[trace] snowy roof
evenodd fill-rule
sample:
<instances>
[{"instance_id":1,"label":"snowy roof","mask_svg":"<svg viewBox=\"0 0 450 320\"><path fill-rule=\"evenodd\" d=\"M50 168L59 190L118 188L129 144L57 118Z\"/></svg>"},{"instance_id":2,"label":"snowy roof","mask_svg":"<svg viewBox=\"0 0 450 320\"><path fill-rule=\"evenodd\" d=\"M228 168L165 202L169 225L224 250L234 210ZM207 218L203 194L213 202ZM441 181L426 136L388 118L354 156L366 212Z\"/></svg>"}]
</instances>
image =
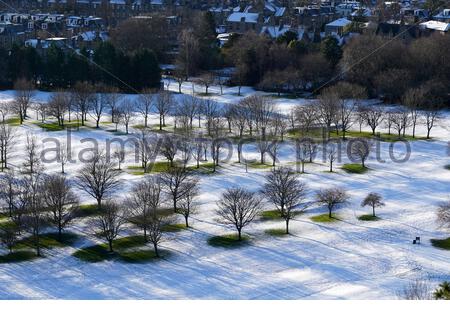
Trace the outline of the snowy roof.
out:
<instances>
[{"instance_id":1,"label":"snowy roof","mask_svg":"<svg viewBox=\"0 0 450 320\"><path fill-rule=\"evenodd\" d=\"M450 30L450 23L446 23L438 21L431 20L426 22L420 23L420 26L424 27L428 29L433 29L433 30L446 32Z\"/></svg>"},{"instance_id":2,"label":"snowy roof","mask_svg":"<svg viewBox=\"0 0 450 320\"><path fill-rule=\"evenodd\" d=\"M264 33L268 35L273 38L277 38L285 33L291 29L291 26L287 25L283 25L285 26L264 26L261 31L261 33Z\"/></svg>"},{"instance_id":3,"label":"snowy roof","mask_svg":"<svg viewBox=\"0 0 450 320\"><path fill-rule=\"evenodd\" d=\"M341 18L326 24L326 26L333 27L344 27L351 23L351 21L345 18Z\"/></svg>"},{"instance_id":4,"label":"snowy roof","mask_svg":"<svg viewBox=\"0 0 450 320\"><path fill-rule=\"evenodd\" d=\"M439 19L443 19L450 18L450 9L445 9L439 13L438 14L434 16L434 18Z\"/></svg>"},{"instance_id":5,"label":"snowy roof","mask_svg":"<svg viewBox=\"0 0 450 320\"><path fill-rule=\"evenodd\" d=\"M247 23L257 23L259 16L259 14L257 13L245 13L235 12L231 14L227 19L228 22L239 22L243 21Z\"/></svg>"}]
</instances>

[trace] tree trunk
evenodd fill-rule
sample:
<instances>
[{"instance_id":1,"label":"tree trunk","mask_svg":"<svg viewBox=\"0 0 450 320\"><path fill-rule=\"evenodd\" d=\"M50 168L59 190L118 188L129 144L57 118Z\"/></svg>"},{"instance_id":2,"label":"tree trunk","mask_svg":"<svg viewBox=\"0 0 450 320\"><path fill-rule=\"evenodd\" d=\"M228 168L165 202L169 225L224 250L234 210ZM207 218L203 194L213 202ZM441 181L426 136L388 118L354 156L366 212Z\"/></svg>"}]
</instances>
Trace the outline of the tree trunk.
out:
<instances>
[{"instance_id":1,"label":"tree trunk","mask_svg":"<svg viewBox=\"0 0 450 320\"><path fill-rule=\"evenodd\" d=\"M189 228L188 217L188 215L183 216L185 217L185 222L186 228Z\"/></svg>"},{"instance_id":2,"label":"tree trunk","mask_svg":"<svg viewBox=\"0 0 450 320\"><path fill-rule=\"evenodd\" d=\"M113 252L113 247L112 240L108 240L109 250L111 252Z\"/></svg>"},{"instance_id":3,"label":"tree trunk","mask_svg":"<svg viewBox=\"0 0 450 320\"><path fill-rule=\"evenodd\" d=\"M242 239L241 233L241 229L239 227L238 232L238 241L241 241Z\"/></svg>"},{"instance_id":4,"label":"tree trunk","mask_svg":"<svg viewBox=\"0 0 450 320\"><path fill-rule=\"evenodd\" d=\"M373 212L373 217L375 217L375 206L372 206Z\"/></svg>"},{"instance_id":5,"label":"tree trunk","mask_svg":"<svg viewBox=\"0 0 450 320\"><path fill-rule=\"evenodd\" d=\"M157 242L153 243L154 247L155 256L158 257L159 257L158 246L157 248L157 243L155 243Z\"/></svg>"},{"instance_id":6,"label":"tree trunk","mask_svg":"<svg viewBox=\"0 0 450 320\"><path fill-rule=\"evenodd\" d=\"M289 220L291 219L286 219L286 234L289 234Z\"/></svg>"}]
</instances>

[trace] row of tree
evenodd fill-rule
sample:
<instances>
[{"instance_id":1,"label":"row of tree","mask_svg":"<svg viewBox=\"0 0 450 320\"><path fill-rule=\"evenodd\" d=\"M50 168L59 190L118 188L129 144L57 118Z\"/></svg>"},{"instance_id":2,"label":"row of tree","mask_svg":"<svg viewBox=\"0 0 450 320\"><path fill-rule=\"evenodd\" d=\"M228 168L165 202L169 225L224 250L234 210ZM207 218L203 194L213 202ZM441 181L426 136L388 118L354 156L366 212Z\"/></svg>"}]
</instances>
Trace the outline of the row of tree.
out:
<instances>
[{"instance_id":1,"label":"row of tree","mask_svg":"<svg viewBox=\"0 0 450 320\"><path fill-rule=\"evenodd\" d=\"M113 242L123 230L127 223L142 229L145 242L153 243L155 254L158 255L158 245L162 239L164 227L173 222L173 213L183 215L187 227L189 227L189 217L197 211L197 197L199 193L199 179L185 166L175 165L159 175L152 175L135 184L122 204L110 199L111 195L121 186L120 173L103 153L95 153L87 164L79 170L77 178L71 181L61 174L45 174L37 153L37 143L35 137L27 136L26 152L27 156L19 173L11 170L1 176L1 197L12 223L8 225L0 232L2 242L11 252L18 239L26 232L31 234L31 243L36 249L37 256L41 255L41 236L51 226L56 227L60 241L64 231L79 215L79 199L74 188L81 190L96 200L98 214L90 219L90 224L93 234L108 242L110 251L113 251ZM289 223L296 214L303 213L311 203L307 202L307 188L290 169L282 167L274 170L266 177L266 181L260 193L254 193L241 188L231 188L225 191L217 203L218 207L216 212L222 223L236 227L240 241L243 228L252 222L262 211L262 194L276 207L279 214L286 222L286 233L289 233ZM347 203L349 198L345 190L333 188L318 191L316 197L318 203L325 205L328 209L330 218L335 207ZM371 206L375 216L375 208L383 204L379 195L370 193L361 204ZM169 201L173 204L173 210L169 213L163 210Z\"/></svg>"},{"instance_id":2,"label":"row of tree","mask_svg":"<svg viewBox=\"0 0 450 320\"><path fill-rule=\"evenodd\" d=\"M161 75L158 60L154 52L148 49L142 49L132 52L125 52L115 48L110 42L101 43L92 51L83 49L79 52L52 44L45 52L45 56L32 46L14 45L9 52L0 47L0 85L4 87L11 87L13 83L21 79L25 79L44 89L72 88L77 82L89 82L94 84L101 83L117 87L124 91L133 93L148 87L160 87Z\"/></svg>"}]
</instances>

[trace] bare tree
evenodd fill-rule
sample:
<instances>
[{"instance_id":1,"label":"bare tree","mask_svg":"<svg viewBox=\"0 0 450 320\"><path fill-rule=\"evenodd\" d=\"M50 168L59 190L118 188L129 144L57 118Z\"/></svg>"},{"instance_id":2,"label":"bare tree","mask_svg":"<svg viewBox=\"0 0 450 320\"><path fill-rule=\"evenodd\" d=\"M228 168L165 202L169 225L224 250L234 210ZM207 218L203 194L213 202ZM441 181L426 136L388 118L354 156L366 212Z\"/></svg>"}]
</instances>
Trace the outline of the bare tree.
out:
<instances>
[{"instance_id":1,"label":"bare tree","mask_svg":"<svg viewBox=\"0 0 450 320\"><path fill-rule=\"evenodd\" d=\"M430 287L429 289L428 283L423 280L417 279L409 282L398 295L401 299L408 300L431 300Z\"/></svg>"},{"instance_id":2,"label":"bare tree","mask_svg":"<svg viewBox=\"0 0 450 320\"><path fill-rule=\"evenodd\" d=\"M267 198L277 209L280 215L286 222L286 234L289 234L289 222L296 214L304 212L308 206L306 199L307 190L306 185L298 180L293 171L287 168L281 167L273 170L266 178L266 181L263 187L262 192Z\"/></svg>"},{"instance_id":3,"label":"bare tree","mask_svg":"<svg viewBox=\"0 0 450 320\"><path fill-rule=\"evenodd\" d=\"M375 135L376 128L381 124L384 119L384 113L382 108L378 106L370 106L372 107L367 107L361 108L362 116L371 129L372 130L372 134Z\"/></svg>"},{"instance_id":4,"label":"bare tree","mask_svg":"<svg viewBox=\"0 0 450 320\"><path fill-rule=\"evenodd\" d=\"M374 218L375 216L375 208L384 206L385 205L382 200L382 196L381 195L377 193L372 192L368 194L361 203L361 207L370 206L372 207L372 212Z\"/></svg>"},{"instance_id":5,"label":"bare tree","mask_svg":"<svg viewBox=\"0 0 450 320\"><path fill-rule=\"evenodd\" d=\"M211 130L212 124L215 119L220 116L219 108L218 103L213 100L209 99L205 99L201 105L201 111L200 113L204 115L206 120L206 124L207 134L211 136Z\"/></svg>"},{"instance_id":6,"label":"bare tree","mask_svg":"<svg viewBox=\"0 0 450 320\"><path fill-rule=\"evenodd\" d=\"M70 160L72 156L72 152L70 146L69 146L64 142L62 142L59 147L59 160L61 164L61 173L64 174L65 172L65 167L66 163Z\"/></svg>"},{"instance_id":7,"label":"bare tree","mask_svg":"<svg viewBox=\"0 0 450 320\"><path fill-rule=\"evenodd\" d=\"M411 122L410 114L405 110L399 110L395 112L390 114L391 116L390 120L392 124L392 125L397 132L398 133L398 137L400 138L402 133L404 138L405 134L406 128L410 126Z\"/></svg>"},{"instance_id":8,"label":"bare tree","mask_svg":"<svg viewBox=\"0 0 450 320\"><path fill-rule=\"evenodd\" d=\"M372 145L370 140L361 138L357 138L349 142L349 155L352 161L361 161L361 164L364 169L365 167L365 162L370 154L371 149Z\"/></svg>"},{"instance_id":9,"label":"bare tree","mask_svg":"<svg viewBox=\"0 0 450 320\"><path fill-rule=\"evenodd\" d=\"M442 227L446 228L450 228L450 201L446 201L439 204L437 211L437 221Z\"/></svg>"},{"instance_id":10,"label":"bare tree","mask_svg":"<svg viewBox=\"0 0 450 320\"><path fill-rule=\"evenodd\" d=\"M32 234L32 241L35 248L37 256L41 256L41 242L40 242L42 233L47 224L47 215L44 209L44 196L43 192L44 188L42 179L42 175L38 172L37 172L23 179L24 187L22 195L24 202L25 215L22 218L21 224Z\"/></svg>"},{"instance_id":11,"label":"bare tree","mask_svg":"<svg viewBox=\"0 0 450 320\"><path fill-rule=\"evenodd\" d=\"M294 116L294 120L299 126L301 130L305 133L309 133L310 131L313 127L319 120L319 113L317 107L313 104L309 104L305 106L297 106L295 107Z\"/></svg>"},{"instance_id":12,"label":"bare tree","mask_svg":"<svg viewBox=\"0 0 450 320\"><path fill-rule=\"evenodd\" d=\"M333 142L329 140L324 146L324 150L323 151L328 161L330 166L329 168L329 172L333 172L333 165L336 160L340 159L340 153L339 144Z\"/></svg>"},{"instance_id":13,"label":"bare tree","mask_svg":"<svg viewBox=\"0 0 450 320\"><path fill-rule=\"evenodd\" d=\"M182 93L181 89L183 82L187 79L187 75L185 74L185 70L179 67L176 67L172 74L176 81L178 85L178 93Z\"/></svg>"},{"instance_id":14,"label":"bare tree","mask_svg":"<svg viewBox=\"0 0 450 320\"><path fill-rule=\"evenodd\" d=\"M146 174L151 168L150 164L154 163L155 158L156 159L159 148L160 140L156 137L152 135L148 129L144 127L140 130L138 144L140 154L141 166Z\"/></svg>"},{"instance_id":15,"label":"bare tree","mask_svg":"<svg viewBox=\"0 0 450 320\"><path fill-rule=\"evenodd\" d=\"M152 226L154 222L153 221L163 199L162 198L161 179L157 176L151 176L136 184L132 189L125 203L128 219L132 223L143 230L145 243L148 241L148 231Z\"/></svg>"},{"instance_id":16,"label":"bare tree","mask_svg":"<svg viewBox=\"0 0 450 320\"><path fill-rule=\"evenodd\" d=\"M332 218L332 212L335 207L339 205L344 205L349 201L349 197L346 191L339 188L335 187L333 188L323 189L318 191L316 194L316 199L318 203L327 206L329 214L329 218Z\"/></svg>"},{"instance_id":17,"label":"bare tree","mask_svg":"<svg viewBox=\"0 0 450 320\"><path fill-rule=\"evenodd\" d=\"M139 96L138 102L137 105L137 109L141 114L144 118L144 127L148 127L148 117L151 111L152 105L153 105L154 97L153 90L149 89L144 89Z\"/></svg>"},{"instance_id":18,"label":"bare tree","mask_svg":"<svg viewBox=\"0 0 450 320\"><path fill-rule=\"evenodd\" d=\"M0 167L2 172L6 169L8 168L8 164L9 156L14 145L13 143L15 139L15 130L10 126L4 123L0 123L0 159L1 167Z\"/></svg>"},{"instance_id":19,"label":"bare tree","mask_svg":"<svg viewBox=\"0 0 450 320\"><path fill-rule=\"evenodd\" d=\"M440 114L439 110L434 109L430 109L425 111L425 122L427 129L427 139L429 139L431 130L435 124L439 119L440 118Z\"/></svg>"},{"instance_id":20,"label":"bare tree","mask_svg":"<svg viewBox=\"0 0 450 320\"><path fill-rule=\"evenodd\" d=\"M177 138L173 135L168 134L163 137L161 147L161 153L167 160L170 164L171 167L173 167L175 157L178 151L178 142Z\"/></svg>"},{"instance_id":21,"label":"bare tree","mask_svg":"<svg viewBox=\"0 0 450 320\"><path fill-rule=\"evenodd\" d=\"M37 137L31 134L27 134L26 138L25 155L25 159L23 163L23 165L26 169L26 173L33 174L40 170L41 162L39 148L37 140Z\"/></svg>"},{"instance_id":22,"label":"bare tree","mask_svg":"<svg viewBox=\"0 0 450 320\"><path fill-rule=\"evenodd\" d=\"M174 213L178 213L178 201L183 197L186 190L188 190L187 186L191 183L193 183L193 178L191 173L183 166L174 166L170 167L168 171L161 174L161 179L163 187L167 194L172 198L173 206Z\"/></svg>"},{"instance_id":23,"label":"bare tree","mask_svg":"<svg viewBox=\"0 0 450 320\"><path fill-rule=\"evenodd\" d=\"M214 84L215 80L215 76L214 73L210 72L206 72L198 76L195 82L205 88L205 95L208 95L208 90L210 86Z\"/></svg>"},{"instance_id":24,"label":"bare tree","mask_svg":"<svg viewBox=\"0 0 450 320\"><path fill-rule=\"evenodd\" d=\"M74 218L76 210L78 207L79 201L68 181L63 175L54 174L46 177L44 181L44 187L43 196L46 207L52 214L51 221L58 229L58 237L60 241L62 238L62 230L67 227Z\"/></svg>"},{"instance_id":25,"label":"bare tree","mask_svg":"<svg viewBox=\"0 0 450 320\"><path fill-rule=\"evenodd\" d=\"M189 218L192 214L196 212L196 204L195 200L199 193L199 180L195 178L188 179L190 180L182 184L181 196L179 200L179 206L178 213L184 217L186 227L189 227Z\"/></svg>"},{"instance_id":26,"label":"bare tree","mask_svg":"<svg viewBox=\"0 0 450 320\"><path fill-rule=\"evenodd\" d=\"M200 99L194 96L188 95L186 95L181 101L178 107L177 114L180 116L184 116L189 119L189 128L192 129L193 127L193 120L195 116L201 112L202 103Z\"/></svg>"},{"instance_id":27,"label":"bare tree","mask_svg":"<svg viewBox=\"0 0 450 320\"><path fill-rule=\"evenodd\" d=\"M159 129L162 130L163 125L165 128L166 124L165 120L167 115L169 114L173 107L174 102L173 99L172 94L167 91L161 91L156 95L155 102L155 106L157 111L159 115Z\"/></svg>"},{"instance_id":28,"label":"bare tree","mask_svg":"<svg viewBox=\"0 0 450 320\"><path fill-rule=\"evenodd\" d=\"M111 200L109 200L103 204L103 207L99 214L95 216L93 220L90 221L90 226L96 236L102 239L104 239L108 242L109 250L110 252L114 252L113 247L113 240L117 238L127 220L121 211L120 205Z\"/></svg>"},{"instance_id":29,"label":"bare tree","mask_svg":"<svg viewBox=\"0 0 450 320\"><path fill-rule=\"evenodd\" d=\"M223 138L224 124L221 118L216 118L211 125L211 135L212 139L210 144L211 154L214 166L213 167L213 172L215 172L216 168L219 164L220 152L223 147L224 147L225 143L224 139Z\"/></svg>"},{"instance_id":30,"label":"bare tree","mask_svg":"<svg viewBox=\"0 0 450 320\"><path fill-rule=\"evenodd\" d=\"M91 104L90 102L91 107L90 107L88 112L90 113L91 117L93 117L96 123L96 128L99 128L99 124L102 116L107 105L106 102L106 93L102 93L100 94L93 94L91 97Z\"/></svg>"},{"instance_id":31,"label":"bare tree","mask_svg":"<svg viewBox=\"0 0 450 320\"><path fill-rule=\"evenodd\" d=\"M39 115L41 118L41 123L44 123L48 114L50 110L50 107L48 103L40 102L38 103L36 103L34 108L36 112L36 118L39 119Z\"/></svg>"},{"instance_id":32,"label":"bare tree","mask_svg":"<svg viewBox=\"0 0 450 320\"><path fill-rule=\"evenodd\" d=\"M34 95L34 89L33 84L29 81L25 79L20 79L15 82L14 86L15 92L15 98L13 103L13 107L16 112L19 115L20 123L21 125L26 118L28 110L31 106Z\"/></svg>"},{"instance_id":33,"label":"bare tree","mask_svg":"<svg viewBox=\"0 0 450 320\"><path fill-rule=\"evenodd\" d=\"M13 253L13 249L17 242L19 234L18 231L17 226L13 225L9 225L2 227L0 230L0 243L4 245L9 251L9 253Z\"/></svg>"},{"instance_id":34,"label":"bare tree","mask_svg":"<svg viewBox=\"0 0 450 320\"><path fill-rule=\"evenodd\" d=\"M239 138L243 138L244 131L247 125L248 110L249 109L244 106L237 104L239 105L232 105L231 109L232 123L235 128L237 128L238 132ZM210 134L210 130L208 126L208 134ZM215 117L211 117L211 119L213 118Z\"/></svg>"},{"instance_id":35,"label":"bare tree","mask_svg":"<svg viewBox=\"0 0 450 320\"><path fill-rule=\"evenodd\" d=\"M13 217L13 213L16 209L16 204L18 196L19 190L19 181L16 175L14 170L9 170L0 177L0 199L7 203L9 216L12 218Z\"/></svg>"},{"instance_id":36,"label":"bare tree","mask_svg":"<svg viewBox=\"0 0 450 320\"><path fill-rule=\"evenodd\" d=\"M121 164L125 161L126 153L124 148L116 148L113 153L113 158L116 159L116 160L118 164L118 170L121 170Z\"/></svg>"},{"instance_id":37,"label":"bare tree","mask_svg":"<svg viewBox=\"0 0 450 320\"><path fill-rule=\"evenodd\" d=\"M331 138L330 137L330 133L332 124L335 123L338 118L339 108L339 104L340 100L336 92L329 90L325 90L319 97L317 103L318 117L322 123L326 127L327 133L327 139Z\"/></svg>"},{"instance_id":38,"label":"bare tree","mask_svg":"<svg viewBox=\"0 0 450 320\"><path fill-rule=\"evenodd\" d=\"M103 152L95 152L92 156L88 163L83 166L79 172L76 182L77 187L97 200L98 209L101 209L102 205L102 199L106 196L110 194L119 186L120 182L118 178L120 172L114 169L113 163L109 162Z\"/></svg>"},{"instance_id":39,"label":"bare tree","mask_svg":"<svg viewBox=\"0 0 450 320\"><path fill-rule=\"evenodd\" d=\"M242 229L246 226L250 224L261 211L261 198L255 193L246 190L242 188L230 188L225 191L217 203L218 208L216 212L219 217L222 224L234 226L238 233L238 240L242 241Z\"/></svg>"},{"instance_id":40,"label":"bare tree","mask_svg":"<svg viewBox=\"0 0 450 320\"><path fill-rule=\"evenodd\" d=\"M76 110L80 114L81 120L81 124L83 127L87 118L87 115L92 105L93 97L94 99L95 93L93 87L89 83L85 82L79 82L75 84L73 93L72 100Z\"/></svg>"},{"instance_id":41,"label":"bare tree","mask_svg":"<svg viewBox=\"0 0 450 320\"><path fill-rule=\"evenodd\" d=\"M66 92L62 91L57 91L51 95L49 102L48 101L49 114L57 119L58 125L62 127L64 126L65 116L68 111L69 111L71 103L72 103L71 98L72 98L70 94Z\"/></svg>"},{"instance_id":42,"label":"bare tree","mask_svg":"<svg viewBox=\"0 0 450 320\"><path fill-rule=\"evenodd\" d=\"M126 134L130 133L129 132L129 126L130 122L134 115L135 107L133 102L127 99L126 100L122 100L119 110L119 122L124 123L122 124L125 126Z\"/></svg>"},{"instance_id":43,"label":"bare tree","mask_svg":"<svg viewBox=\"0 0 450 320\"><path fill-rule=\"evenodd\" d=\"M6 118L14 109L14 101L3 101L1 102L0 103L0 109L1 123L5 123L6 119Z\"/></svg>"},{"instance_id":44,"label":"bare tree","mask_svg":"<svg viewBox=\"0 0 450 320\"><path fill-rule=\"evenodd\" d=\"M117 123L119 119L118 115L118 111L122 97L122 96L119 91L116 87L107 87L105 91L106 93L104 97L104 102L107 107L110 111L111 117L111 122L113 123Z\"/></svg>"}]
</instances>

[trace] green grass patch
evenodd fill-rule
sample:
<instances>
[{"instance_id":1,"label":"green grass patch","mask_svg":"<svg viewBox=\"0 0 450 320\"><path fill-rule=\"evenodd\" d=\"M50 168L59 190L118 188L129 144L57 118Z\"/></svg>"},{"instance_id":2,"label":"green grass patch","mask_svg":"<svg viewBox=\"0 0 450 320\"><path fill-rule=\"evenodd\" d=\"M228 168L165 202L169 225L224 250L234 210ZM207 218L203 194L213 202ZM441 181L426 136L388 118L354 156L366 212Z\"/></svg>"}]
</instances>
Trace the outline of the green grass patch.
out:
<instances>
[{"instance_id":1,"label":"green grass patch","mask_svg":"<svg viewBox=\"0 0 450 320\"><path fill-rule=\"evenodd\" d=\"M139 235L140 236L130 236L117 239L113 241L113 246L114 252L110 252L107 244L106 243L95 245L77 250L73 255L75 257L83 261L92 263L110 260L118 260L129 263L142 263L150 261L157 258L153 251L144 247L150 245L149 243L145 243L143 236ZM168 252L162 251L160 255L168 255Z\"/></svg>"},{"instance_id":2,"label":"green grass patch","mask_svg":"<svg viewBox=\"0 0 450 320\"><path fill-rule=\"evenodd\" d=\"M313 222L324 223L331 223L336 222L339 220L332 216L331 218L330 218L328 213L324 213L326 214L322 214L314 216L310 218Z\"/></svg>"},{"instance_id":3,"label":"green grass patch","mask_svg":"<svg viewBox=\"0 0 450 320\"><path fill-rule=\"evenodd\" d=\"M0 264L3 263L16 263L34 260L34 259L38 258L35 252L31 251L16 251L16 252L0 255Z\"/></svg>"},{"instance_id":4,"label":"green grass patch","mask_svg":"<svg viewBox=\"0 0 450 320\"><path fill-rule=\"evenodd\" d=\"M247 166L250 168L259 169L266 169L273 168L272 164L261 163L258 161L255 161L251 162L247 162Z\"/></svg>"},{"instance_id":5,"label":"green grass patch","mask_svg":"<svg viewBox=\"0 0 450 320\"><path fill-rule=\"evenodd\" d=\"M445 238L447 239L431 239L430 241L431 243L434 247L446 250L450 250L450 238Z\"/></svg>"},{"instance_id":6,"label":"green grass patch","mask_svg":"<svg viewBox=\"0 0 450 320\"><path fill-rule=\"evenodd\" d=\"M119 255L119 259L124 262L129 263L144 263L154 261L159 259L162 257L166 258L170 253L168 251L162 250L158 250L159 256L160 257L156 256L156 255L154 251L149 249L144 249L140 250L127 252L121 252Z\"/></svg>"},{"instance_id":7,"label":"green grass patch","mask_svg":"<svg viewBox=\"0 0 450 320\"><path fill-rule=\"evenodd\" d=\"M361 164L357 163L348 163L350 164L345 164L341 167L345 172L353 174L362 174L368 171L369 170L367 167L363 167Z\"/></svg>"},{"instance_id":8,"label":"green grass patch","mask_svg":"<svg viewBox=\"0 0 450 320\"><path fill-rule=\"evenodd\" d=\"M117 253L108 251L107 245L103 244L98 244L100 245L96 245L80 249L73 253L73 256L83 261L92 263L99 262L115 258L118 256Z\"/></svg>"},{"instance_id":9,"label":"green grass patch","mask_svg":"<svg viewBox=\"0 0 450 320\"><path fill-rule=\"evenodd\" d=\"M281 220L280 212L279 211L275 209L276 210L271 210L263 211L260 216L262 220Z\"/></svg>"},{"instance_id":10,"label":"green grass patch","mask_svg":"<svg viewBox=\"0 0 450 320\"><path fill-rule=\"evenodd\" d=\"M214 163L209 163L209 162L207 163L201 163L199 164L199 168L197 168L197 165L188 166L187 169L197 173L204 174L210 174L217 173L217 171L218 167L216 165L216 171L214 171Z\"/></svg>"},{"instance_id":11,"label":"green grass patch","mask_svg":"<svg viewBox=\"0 0 450 320\"><path fill-rule=\"evenodd\" d=\"M170 164L166 161L160 161L149 165L148 172L146 173L159 173L166 172L170 169ZM129 173L135 175L144 175L144 169L139 165L133 165L131 166L127 166L128 172Z\"/></svg>"},{"instance_id":12,"label":"green grass patch","mask_svg":"<svg viewBox=\"0 0 450 320\"><path fill-rule=\"evenodd\" d=\"M58 124L58 122L44 122L44 123L36 121L36 122L33 123L35 124L46 131L51 131L49 132L56 131L60 131L64 130L68 128L76 128L79 124L76 122L65 122L63 127Z\"/></svg>"},{"instance_id":13,"label":"green grass patch","mask_svg":"<svg viewBox=\"0 0 450 320\"><path fill-rule=\"evenodd\" d=\"M8 229L16 227L16 223L8 218L2 218L0 222L0 229Z\"/></svg>"},{"instance_id":14,"label":"green grass patch","mask_svg":"<svg viewBox=\"0 0 450 320\"><path fill-rule=\"evenodd\" d=\"M11 126L19 126L20 124L20 118L18 117L15 117L11 118L5 119L5 123Z\"/></svg>"},{"instance_id":15,"label":"green grass patch","mask_svg":"<svg viewBox=\"0 0 450 320\"><path fill-rule=\"evenodd\" d=\"M289 234L286 233L286 230L282 228L276 228L274 229L269 229L265 230L265 233L271 236L275 236L277 237L281 236L285 236Z\"/></svg>"},{"instance_id":16,"label":"green grass patch","mask_svg":"<svg viewBox=\"0 0 450 320\"><path fill-rule=\"evenodd\" d=\"M227 235L215 236L209 238L207 242L211 246L216 247L231 248L235 248L243 246L249 243L249 239L250 240L248 236L242 235L242 240L238 241L238 235L236 234L231 234Z\"/></svg>"},{"instance_id":17,"label":"green grass patch","mask_svg":"<svg viewBox=\"0 0 450 320\"><path fill-rule=\"evenodd\" d=\"M75 214L76 217L80 217L81 218L86 217L90 217L98 215L100 212L96 204L87 204L83 205L80 205L76 211Z\"/></svg>"},{"instance_id":18,"label":"green grass patch","mask_svg":"<svg viewBox=\"0 0 450 320\"><path fill-rule=\"evenodd\" d=\"M414 141L421 140L426 140L426 137L417 136L413 138L411 135L400 136L400 137L396 134L381 133L374 135L370 132L366 131L358 132L360 131L347 131L345 135L347 139L348 138L360 138L375 139L379 139L384 142L394 142L402 140ZM319 128L314 128L306 132L300 129L292 129L288 130L287 136L290 138L302 138L307 137L321 140L327 138L327 134L325 129ZM330 138L335 138L342 139L342 131L337 132L333 130L329 132Z\"/></svg>"},{"instance_id":19,"label":"green grass patch","mask_svg":"<svg viewBox=\"0 0 450 320\"><path fill-rule=\"evenodd\" d=\"M380 220L380 218L376 216L374 216L371 214L365 214L367 215L362 215L358 217L358 220L363 221L376 221Z\"/></svg>"},{"instance_id":20,"label":"green grass patch","mask_svg":"<svg viewBox=\"0 0 450 320\"><path fill-rule=\"evenodd\" d=\"M54 232L42 234L39 240L41 247L47 249L57 248L71 246L79 239L79 235L72 233L62 233L61 240L58 237L58 233ZM34 248L34 241L33 236L29 236L18 241L14 248L17 249L30 248Z\"/></svg>"},{"instance_id":21,"label":"green grass patch","mask_svg":"<svg viewBox=\"0 0 450 320\"><path fill-rule=\"evenodd\" d=\"M160 229L164 232L179 232L187 229L187 228L185 224L167 224L169 225L165 225Z\"/></svg>"}]
</instances>

